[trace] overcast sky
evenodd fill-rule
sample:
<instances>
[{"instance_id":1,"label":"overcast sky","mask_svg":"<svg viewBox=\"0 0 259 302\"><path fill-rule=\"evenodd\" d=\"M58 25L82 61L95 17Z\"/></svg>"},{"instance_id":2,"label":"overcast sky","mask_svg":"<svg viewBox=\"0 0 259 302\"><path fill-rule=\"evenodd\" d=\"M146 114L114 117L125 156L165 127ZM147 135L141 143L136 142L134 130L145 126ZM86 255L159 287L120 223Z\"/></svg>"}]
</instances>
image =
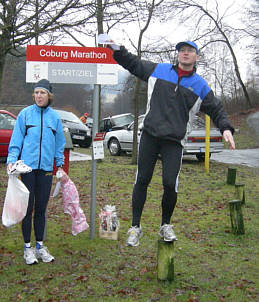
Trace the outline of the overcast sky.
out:
<instances>
[{"instance_id":1,"label":"overcast sky","mask_svg":"<svg viewBox=\"0 0 259 302\"><path fill-rule=\"evenodd\" d=\"M176 21L172 20L169 24L163 23L150 24L150 25L144 35L144 41L151 41L156 38L161 36L165 37L173 44L183 40L192 40L190 33L186 26L182 26L178 25ZM240 12L244 10L244 1L246 6L253 1L235 0L204 0L204 4L206 1L209 5L209 9L215 10L215 2L219 3L218 4L218 9L222 15L228 8L227 17L223 20L227 20L229 24L235 27L241 27L242 25L239 20L240 18ZM121 25L117 28L112 29L109 34L118 44L124 45L132 51L132 48L128 38L129 35L136 45L137 43L139 29L136 25L130 24L124 25L126 26ZM241 44L234 45L234 50L237 57L242 77L242 78L246 78L246 69L244 68L249 60L249 54L245 49L246 47L244 39ZM81 34L80 36L76 37L86 46L91 47L95 46L95 42L93 38L88 38L85 41ZM68 45L75 46L75 41L64 41L64 44ZM198 47L203 46L198 43Z\"/></svg>"}]
</instances>

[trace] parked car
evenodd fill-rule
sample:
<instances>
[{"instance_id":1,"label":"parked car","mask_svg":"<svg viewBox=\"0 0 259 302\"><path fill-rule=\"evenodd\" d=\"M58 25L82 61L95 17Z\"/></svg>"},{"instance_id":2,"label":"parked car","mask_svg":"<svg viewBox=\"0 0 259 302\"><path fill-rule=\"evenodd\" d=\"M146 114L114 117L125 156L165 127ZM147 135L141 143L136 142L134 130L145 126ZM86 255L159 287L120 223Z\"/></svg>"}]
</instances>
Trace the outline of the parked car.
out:
<instances>
[{"instance_id":1,"label":"parked car","mask_svg":"<svg viewBox=\"0 0 259 302\"><path fill-rule=\"evenodd\" d=\"M198 116L195 116L192 126L192 130L187 137L186 142L184 146L184 155L195 155L198 160L202 162L205 160L205 139L206 135L205 130L205 123L203 119ZM211 153L217 153L223 150L224 148L223 137L221 133L218 129L214 128L210 128L210 152L209 156L211 156Z\"/></svg>"},{"instance_id":2,"label":"parked car","mask_svg":"<svg viewBox=\"0 0 259 302\"><path fill-rule=\"evenodd\" d=\"M126 113L124 114L116 115L108 117L105 118L100 121L100 132L108 132L125 128L126 127L134 121L134 115L130 113Z\"/></svg>"},{"instance_id":3,"label":"parked car","mask_svg":"<svg viewBox=\"0 0 259 302\"><path fill-rule=\"evenodd\" d=\"M133 148L133 137L134 121L132 121L129 125L120 130L116 130L106 133L104 141L104 147L108 148L111 155L116 156L121 154L121 152L131 152ZM140 137L141 131L143 124L144 115L140 115L138 119L138 137Z\"/></svg>"},{"instance_id":4,"label":"parked car","mask_svg":"<svg viewBox=\"0 0 259 302\"><path fill-rule=\"evenodd\" d=\"M16 116L9 112L5 110L0 110L0 157L7 157L8 155L8 150L9 144L12 134L14 125L16 120Z\"/></svg>"},{"instance_id":5,"label":"parked car","mask_svg":"<svg viewBox=\"0 0 259 302\"><path fill-rule=\"evenodd\" d=\"M196 116L193 121L192 130L187 137L186 142L184 146L184 155L190 154L195 155L199 161L205 161L205 123L200 117ZM133 122L125 129L118 130L107 133L104 140L104 146L109 149L110 154L114 156L120 155L122 151L123 152L131 152L133 147L133 134L134 122ZM222 141L222 136L219 130L212 128L210 131L210 154L222 151L224 148L224 144ZM140 115L138 122L138 140L140 136L143 123L144 115Z\"/></svg>"},{"instance_id":6,"label":"parked car","mask_svg":"<svg viewBox=\"0 0 259 302\"><path fill-rule=\"evenodd\" d=\"M92 141L91 130L88 126L84 125L82 122L74 113L63 110L58 109L54 109L59 115L62 122L63 127L64 131L69 131L70 133L73 144L77 144L81 147L86 147L86 148L90 147Z\"/></svg>"}]
</instances>

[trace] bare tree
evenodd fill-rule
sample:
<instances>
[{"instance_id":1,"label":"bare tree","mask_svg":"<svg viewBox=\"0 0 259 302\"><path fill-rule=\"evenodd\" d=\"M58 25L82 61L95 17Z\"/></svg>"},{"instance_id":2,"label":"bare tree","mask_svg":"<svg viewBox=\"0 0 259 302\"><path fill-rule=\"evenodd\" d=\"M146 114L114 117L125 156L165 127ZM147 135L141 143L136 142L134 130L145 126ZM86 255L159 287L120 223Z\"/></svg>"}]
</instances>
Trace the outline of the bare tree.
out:
<instances>
[{"instance_id":1,"label":"bare tree","mask_svg":"<svg viewBox=\"0 0 259 302\"><path fill-rule=\"evenodd\" d=\"M138 109L138 96L140 85L140 79L136 78L136 84L134 92L133 100L134 106L134 120L133 141L133 145L132 160L132 164L136 164L137 162L137 148L138 140L137 142L138 122L138 114L139 116ZM151 6L147 5L146 6L147 10L148 8L148 16L144 25L140 30L138 40L137 50L137 54L140 59L141 55L141 47L143 35L144 33L147 29L150 23L155 6L155 0L152 0Z\"/></svg>"},{"instance_id":2,"label":"bare tree","mask_svg":"<svg viewBox=\"0 0 259 302\"><path fill-rule=\"evenodd\" d=\"M209 44L219 42L223 43L227 46L231 56L234 66L235 73L239 83L241 86L245 96L247 102L250 107L252 107L252 105L248 92L244 83L241 77L237 59L236 55L233 48L234 43L238 40L237 33L239 32L224 22L224 18L227 13L228 9L232 4L231 2L229 6L225 11L224 14L220 14L219 7L217 0L215 0L215 6L213 10L209 10L209 1L189 0L179 0L174 2L178 9L184 12L185 20L192 20L192 29L194 27L195 39L203 42L201 49L205 49ZM187 10L190 10L189 14L187 14ZM194 21L193 16L195 16L195 24ZM199 3L205 3L203 5Z\"/></svg>"},{"instance_id":3,"label":"bare tree","mask_svg":"<svg viewBox=\"0 0 259 302\"><path fill-rule=\"evenodd\" d=\"M85 14L85 9L91 5L91 2L87 1L69 0L33 0L29 1L25 0L0 0L0 85L0 94L1 92L1 85L6 55L11 54L16 56L25 54L20 52L22 46L31 43L35 38L37 44L40 36L41 43L46 44L52 44L63 37L65 33L64 30L75 27L84 25L87 19L88 21L94 16Z\"/></svg>"},{"instance_id":4,"label":"bare tree","mask_svg":"<svg viewBox=\"0 0 259 302\"><path fill-rule=\"evenodd\" d=\"M136 50L138 58L141 58L142 54L142 48L143 36L149 26L151 21L158 13L157 9L162 3L167 1L162 0L158 1L154 0L150 1L145 1L129 1L134 9L132 13L134 17L134 22L137 22L139 26L139 30L137 42L135 46L134 42L130 36L128 38L132 46ZM132 164L137 164L137 148L138 140L137 142L138 122L138 117L139 113L138 106L138 98L140 87L140 81L137 77L136 81L133 98L134 110L134 122L133 141Z\"/></svg>"}]
</instances>

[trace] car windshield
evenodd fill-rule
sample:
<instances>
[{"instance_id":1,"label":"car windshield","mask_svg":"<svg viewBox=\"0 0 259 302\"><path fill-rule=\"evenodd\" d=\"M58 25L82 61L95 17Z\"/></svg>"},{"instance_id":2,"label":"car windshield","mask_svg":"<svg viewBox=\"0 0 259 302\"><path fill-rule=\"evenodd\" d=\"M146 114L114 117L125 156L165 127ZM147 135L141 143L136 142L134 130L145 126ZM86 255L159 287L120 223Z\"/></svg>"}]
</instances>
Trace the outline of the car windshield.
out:
<instances>
[{"instance_id":1,"label":"car windshield","mask_svg":"<svg viewBox=\"0 0 259 302\"><path fill-rule=\"evenodd\" d=\"M55 108L55 110L59 115L61 119L61 120L75 123L80 123L80 124L82 123L80 119L74 114L71 112L69 112L61 110L56 110Z\"/></svg>"},{"instance_id":2,"label":"car windshield","mask_svg":"<svg viewBox=\"0 0 259 302\"><path fill-rule=\"evenodd\" d=\"M138 128L142 129L143 127L143 125L144 115L142 115L138 117ZM130 130L133 130L134 126L134 122L132 122L132 123L129 127Z\"/></svg>"},{"instance_id":3,"label":"car windshield","mask_svg":"<svg viewBox=\"0 0 259 302\"><path fill-rule=\"evenodd\" d=\"M134 119L134 116L130 114L129 115L119 116L121 117L112 118L112 122L115 126L126 125L132 123Z\"/></svg>"},{"instance_id":4,"label":"car windshield","mask_svg":"<svg viewBox=\"0 0 259 302\"><path fill-rule=\"evenodd\" d=\"M0 129L8 130L12 130L14 126L16 119L11 116L8 114L4 114L0 113Z\"/></svg>"}]
</instances>

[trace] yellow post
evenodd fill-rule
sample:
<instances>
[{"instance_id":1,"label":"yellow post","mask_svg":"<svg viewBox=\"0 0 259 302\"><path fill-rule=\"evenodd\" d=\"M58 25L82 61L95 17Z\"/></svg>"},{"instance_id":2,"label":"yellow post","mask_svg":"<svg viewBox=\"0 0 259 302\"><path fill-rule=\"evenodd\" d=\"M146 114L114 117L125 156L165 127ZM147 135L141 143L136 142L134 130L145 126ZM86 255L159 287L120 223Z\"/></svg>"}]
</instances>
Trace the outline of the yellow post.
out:
<instances>
[{"instance_id":1,"label":"yellow post","mask_svg":"<svg viewBox=\"0 0 259 302\"><path fill-rule=\"evenodd\" d=\"M205 115L206 134L205 143L205 169L206 173L209 173L209 161L210 145L210 117L207 115Z\"/></svg>"}]
</instances>

